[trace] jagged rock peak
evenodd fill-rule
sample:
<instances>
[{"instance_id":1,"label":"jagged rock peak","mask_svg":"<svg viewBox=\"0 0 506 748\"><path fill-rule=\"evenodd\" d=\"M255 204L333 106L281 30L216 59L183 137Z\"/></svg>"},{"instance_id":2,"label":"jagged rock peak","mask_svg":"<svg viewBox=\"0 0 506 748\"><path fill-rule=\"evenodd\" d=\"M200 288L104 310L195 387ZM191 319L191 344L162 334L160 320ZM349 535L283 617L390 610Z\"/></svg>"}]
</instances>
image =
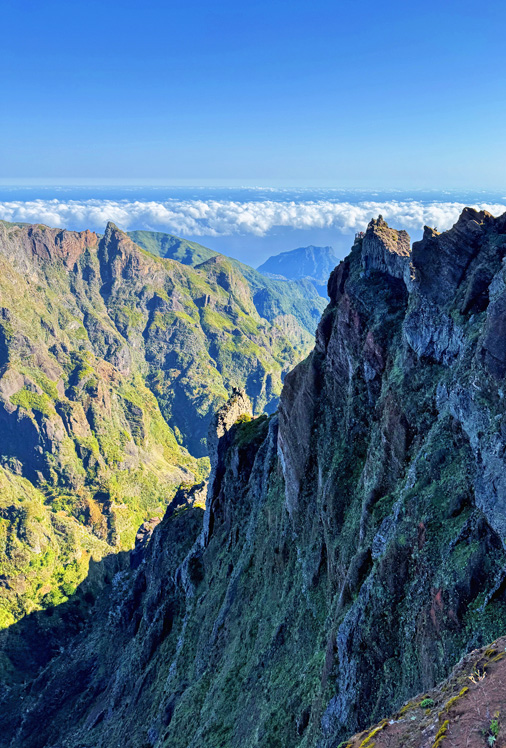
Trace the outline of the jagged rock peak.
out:
<instances>
[{"instance_id":1,"label":"jagged rock peak","mask_svg":"<svg viewBox=\"0 0 506 748\"><path fill-rule=\"evenodd\" d=\"M116 224L111 221L109 221L106 226L105 231L103 237L103 241L105 245L113 244L117 245L121 242L129 244L133 244L132 240L128 236L128 235L119 228Z\"/></svg>"},{"instance_id":2,"label":"jagged rock peak","mask_svg":"<svg viewBox=\"0 0 506 748\"><path fill-rule=\"evenodd\" d=\"M246 415L252 416L252 410L251 401L243 389L233 387L231 395L229 399L216 413L210 424L207 441L212 470L215 467L218 456L218 444L220 439L228 432L231 427L241 416Z\"/></svg>"},{"instance_id":3,"label":"jagged rock peak","mask_svg":"<svg viewBox=\"0 0 506 748\"><path fill-rule=\"evenodd\" d=\"M435 228L425 225L424 224L423 231L423 240L427 240L431 239L440 235L440 232L434 227Z\"/></svg>"},{"instance_id":4,"label":"jagged rock peak","mask_svg":"<svg viewBox=\"0 0 506 748\"><path fill-rule=\"evenodd\" d=\"M410 238L408 233L404 230L399 231L390 227L380 214L377 219L373 219L369 222L365 236L370 238L372 234L376 236L379 236L390 252L403 256L410 256Z\"/></svg>"},{"instance_id":5,"label":"jagged rock peak","mask_svg":"<svg viewBox=\"0 0 506 748\"><path fill-rule=\"evenodd\" d=\"M116 247L120 245L127 247L136 247L135 243L128 235L128 234L121 229L113 222L109 221L106 226L103 238L103 242L105 246L112 245Z\"/></svg>"},{"instance_id":6,"label":"jagged rock peak","mask_svg":"<svg viewBox=\"0 0 506 748\"><path fill-rule=\"evenodd\" d=\"M485 238L489 229L500 233L505 230L501 219L495 219L490 213L466 207L452 228L441 233L425 225L422 241L414 242L412 249L412 263L415 269L417 282L420 292L436 303L443 304L452 297L465 275L470 265L480 254L482 244L488 245ZM485 260L484 266L489 265L489 261Z\"/></svg>"},{"instance_id":7,"label":"jagged rock peak","mask_svg":"<svg viewBox=\"0 0 506 748\"><path fill-rule=\"evenodd\" d=\"M411 253L410 246L410 235L404 230L398 231L390 227L380 214L377 219L372 219L368 225L365 235L362 241L362 264L366 273L372 270L378 271L399 279L403 280L409 291L412 285L412 268L410 260Z\"/></svg>"},{"instance_id":8,"label":"jagged rock peak","mask_svg":"<svg viewBox=\"0 0 506 748\"><path fill-rule=\"evenodd\" d=\"M120 231L120 230L117 225L113 222L112 221L108 221L106 227L104 235L104 236L109 237L112 233Z\"/></svg>"},{"instance_id":9,"label":"jagged rock peak","mask_svg":"<svg viewBox=\"0 0 506 748\"><path fill-rule=\"evenodd\" d=\"M212 516L219 492L223 469L222 455L226 450L228 445L226 437L228 432L241 416L252 416L252 405L244 390L234 387L228 401L217 411L210 424L207 439L207 444L211 467L209 479L203 533L203 541L206 545L212 531Z\"/></svg>"},{"instance_id":10,"label":"jagged rock peak","mask_svg":"<svg viewBox=\"0 0 506 748\"><path fill-rule=\"evenodd\" d=\"M469 228L469 223L473 222L479 225L490 223L495 220L491 213L485 210L480 211L470 207L465 207L462 212L455 226L465 227Z\"/></svg>"}]
</instances>

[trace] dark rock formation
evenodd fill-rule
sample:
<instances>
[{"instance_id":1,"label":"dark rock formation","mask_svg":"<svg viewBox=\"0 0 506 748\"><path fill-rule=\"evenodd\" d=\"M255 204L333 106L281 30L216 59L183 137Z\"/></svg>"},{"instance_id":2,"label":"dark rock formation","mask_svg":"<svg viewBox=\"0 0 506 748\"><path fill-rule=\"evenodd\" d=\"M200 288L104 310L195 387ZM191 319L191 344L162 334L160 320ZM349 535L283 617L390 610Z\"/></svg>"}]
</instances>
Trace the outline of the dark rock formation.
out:
<instances>
[{"instance_id":1,"label":"dark rock formation","mask_svg":"<svg viewBox=\"0 0 506 748\"><path fill-rule=\"evenodd\" d=\"M221 491L221 484L223 479L226 464L224 457L230 444L228 434L233 426L238 420L247 421L251 420L252 414L251 403L243 390L235 388L227 403L218 410L210 424L207 440L211 465L208 488L209 501L207 503L204 519L203 542L207 545L214 524Z\"/></svg>"}]
</instances>

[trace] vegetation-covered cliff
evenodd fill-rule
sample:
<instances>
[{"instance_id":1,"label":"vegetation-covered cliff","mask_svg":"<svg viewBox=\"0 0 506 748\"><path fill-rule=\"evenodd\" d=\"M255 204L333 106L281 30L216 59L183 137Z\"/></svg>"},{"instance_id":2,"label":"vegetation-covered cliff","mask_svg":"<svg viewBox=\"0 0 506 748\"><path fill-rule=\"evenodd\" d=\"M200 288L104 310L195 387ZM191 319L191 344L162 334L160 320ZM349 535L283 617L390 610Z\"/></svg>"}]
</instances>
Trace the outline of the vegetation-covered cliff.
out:
<instances>
[{"instance_id":1,"label":"vegetation-covered cliff","mask_svg":"<svg viewBox=\"0 0 506 748\"><path fill-rule=\"evenodd\" d=\"M102 237L88 231L82 233L0 222L0 575L0 627L8 625L39 606L48 609L70 597L87 572L90 559L131 547L140 524L151 516L160 516L180 484L198 482L208 473L205 439L209 420L234 386L245 387L258 414L276 408L284 374L309 351L312 342L311 323L325 304L313 293L314 299L295 298L292 307L267 315L256 309L252 286L231 261L221 256L212 257L197 269L149 255L111 223ZM265 285L265 306L276 300Z\"/></svg>"},{"instance_id":2,"label":"vegetation-covered cliff","mask_svg":"<svg viewBox=\"0 0 506 748\"><path fill-rule=\"evenodd\" d=\"M246 279L250 287L254 305L259 314L272 322L284 315L293 315L304 328L313 334L324 307L321 297L326 297L326 288L328 276L338 262L330 247L324 248L309 247L283 254L289 255L303 253L303 257L294 257L291 264L297 264L297 269L282 275L270 277L271 273L264 273L263 266L257 270L235 259L223 256L197 243L167 233L146 231L133 231L128 234L139 246L156 255L168 259L174 259L184 264L196 267L205 267L204 263L211 258L220 257L228 263Z\"/></svg>"},{"instance_id":3,"label":"vegetation-covered cliff","mask_svg":"<svg viewBox=\"0 0 506 748\"><path fill-rule=\"evenodd\" d=\"M30 748L336 748L343 744L371 748L374 743L373 729L357 739L349 736L388 717L419 693L452 714L456 702L427 692L446 677L465 652L488 644L506 632L506 218L466 209L453 229L442 234L428 228L411 251L406 233L390 229L380 217L333 272L328 285L330 301L317 330L315 349L286 378L278 412L252 420L247 398L238 390L216 416L209 436L212 468L205 511L193 500L201 488L183 490L131 567L117 571L89 613L80 603L87 584L67 604L61 616L73 614L76 632L60 640L61 652L50 651L38 676L16 684L15 666L6 655L3 712L8 715L1 739L5 745ZM423 728L411 732L409 746L442 745L451 725L422 713L417 702L411 716L428 716ZM48 624L41 614L33 614L6 632L14 641L39 641ZM491 716L483 714L483 731L494 729ZM487 662L502 652L483 649Z\"/></svg>"}]
</instances>

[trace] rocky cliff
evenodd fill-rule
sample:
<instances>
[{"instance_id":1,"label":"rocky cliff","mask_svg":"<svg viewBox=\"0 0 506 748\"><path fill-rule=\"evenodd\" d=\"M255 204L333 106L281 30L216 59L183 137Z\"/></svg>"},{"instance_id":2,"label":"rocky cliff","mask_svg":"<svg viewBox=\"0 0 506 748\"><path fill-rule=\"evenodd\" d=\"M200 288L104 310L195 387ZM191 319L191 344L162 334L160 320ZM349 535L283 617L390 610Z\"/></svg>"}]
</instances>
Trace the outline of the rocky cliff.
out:
<instances>
[{"instance_id":1,"label":"rocky cliff","mask_svg":"<svg viewBox=\"0 0 506 748\"><path fill-rule=\"evenodd\" d=\"M388 717L418 693L433 701L409 715L415 719L436 704L453 716L455 703L428 691L448 675L464 653L491 642L506 632L506 408L504 394L506 367L506 218L466 209L453 229L440 235L430 228L407 255L406 237L375 221L331 275L328 286L330 301L317 330L315 351L286 377L278 414L251 420L241 392L214 423L212 476L205 512L189 501L167 515L153 533L136 568L118 571L78 631L30 682L17 685L7 678L4 712L10 716L2 734L3 744L30 748L191 747L337 748L340 743L372 747L376 734L372 728L358 739L349 736ZM410 745L440 745L452 726L427 717ZM486 663L502 653L497 647L483 650ZM36 616L26 627L41 631ZM494 714L482 717L489 732Z\"/></svg>"}]
</instances>

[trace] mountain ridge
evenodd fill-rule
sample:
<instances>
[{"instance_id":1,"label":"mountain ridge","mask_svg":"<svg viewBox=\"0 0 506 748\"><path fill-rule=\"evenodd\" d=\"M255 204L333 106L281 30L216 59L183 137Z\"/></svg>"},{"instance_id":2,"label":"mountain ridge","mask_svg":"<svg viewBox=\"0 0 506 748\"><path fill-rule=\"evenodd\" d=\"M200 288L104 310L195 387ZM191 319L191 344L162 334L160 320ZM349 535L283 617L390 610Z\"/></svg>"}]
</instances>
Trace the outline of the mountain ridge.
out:
<instances>
[{"instance_id":1,"label":"mountain ridge","mask_svg":"<svg viewBox=\"0 0 506 748\"><path fill-rule=\"evenodd\" d=\"M280 314L293 314L309 332L313 333L323 308L320 297L326 298L326 281L331 269L335 266L337 258L324 279L325 291L322 295L311 280L304 277L299 277L291 279L283 278L283 283L235 259L209 249L199 244L173 235L160 232L134 231L127 234L132 238L138 241L143 249L166 259L174 259L184 264L199 267L212 258L222 257L244 276L252 286L254 302L258 312L270 321Z\"/></svg>"},{"instance_id":2,"label":"mountain ridge","mask_svg":"<svg viewBox=\"0 0 506 748\"><path fill-rule=\"evenodd\" d=\"M219 253L190 240L183 239L177 236L163 232L156 232L145 230L135 230L126 232L133 241L147 251L160 257L167 259L174 259L184 264L195 266Z\"/></svg>"},{"instance_id":3,"label":"mountain ridge","mask_svg":"<svg viewBox=\"0 0 506 748\"><path fill-rule=\"evenodd\" d=\"M497 641L506 628L505 407L502 391L505 376L506 218L466 209L453 229L440 234L429 228L406 256L404 235L375 220L329 279L330 302L319 324L314 351L285 378L278 414L251 420L243 393L236 393L212 420L212 476L204 513L189 500L157 526L135 570L124 570L97 601L96 608L64 652L50 659L42 677L23 691L8 690L6 745L48 748L65 741L66 748L146 745L155 748L253 747L335 748L338 744L373 745L377 730L351 738L369 725L380 724L416 694L426 693L447 676L465 653ZM444 733L433 731L426 739L443 742ZM24 694L22 715L16 704Z\"/></svg>"}]
</instances>

